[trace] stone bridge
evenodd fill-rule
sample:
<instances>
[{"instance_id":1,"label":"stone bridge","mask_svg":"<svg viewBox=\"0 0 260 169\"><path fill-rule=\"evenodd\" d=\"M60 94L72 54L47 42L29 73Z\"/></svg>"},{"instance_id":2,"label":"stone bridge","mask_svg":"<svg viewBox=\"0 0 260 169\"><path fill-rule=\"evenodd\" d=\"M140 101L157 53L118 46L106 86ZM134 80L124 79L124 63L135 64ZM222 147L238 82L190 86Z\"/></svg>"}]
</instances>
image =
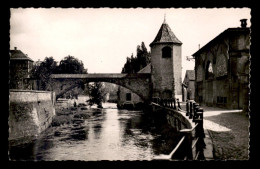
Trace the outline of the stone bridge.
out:
<instances>
[{"instance_id":1,"label":"stone bridge","mask_svg":"<svg viewBox=\"0 0 260 169\"><path fill-rule=\"evenodd\" d=\"M100 74L93 73L95 74L89 73L91 74L52 74L51 77L51 87L50 85L51 90L55 92L57 100L60 97L65 93L70 90L74 88L90 82L107 82L119 85L124 87L130 90L135 93L142 98L145 102L149 102L151 100L152 94L152 88L151 75L150 73L122 74L108 74L104 73Z\"/></svg>"}]
</instances>

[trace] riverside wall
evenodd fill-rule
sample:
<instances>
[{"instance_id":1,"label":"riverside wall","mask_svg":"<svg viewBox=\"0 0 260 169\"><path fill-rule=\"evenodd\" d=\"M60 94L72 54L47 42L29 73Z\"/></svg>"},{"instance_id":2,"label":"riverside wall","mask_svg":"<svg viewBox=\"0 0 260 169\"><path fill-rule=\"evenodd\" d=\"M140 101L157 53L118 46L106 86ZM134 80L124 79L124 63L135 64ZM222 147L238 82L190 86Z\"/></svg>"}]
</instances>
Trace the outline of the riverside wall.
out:
<instances>
[{"instance_id":1,"label":"riverside wall","mask_svg":"<svg viewBox=\"0 0 260 169\"><path fill-rule=\"evenodd\" d=\"M152 111L160 114L164 117L166 117L167 121L170 126L174 128L178 131L184 129L190 129L194 127L195 125L195 124L191 122L193 121L186 116L185 117L185 113L180 111L165 107L163 107L157 104L153 103L151 104L152 110Z\"/></svg>"},{"instance_id":2,"label":"riverside wall","mask_svg":"<svg viewBox=\"0 0 260 169\"><path fill-rule=\"evenodd\" d=\"M41 132L48 128L51 123L53 118L55 115L55 110L54 106L56 97L54 92L45 91L27 90L10 90L9 101L9 117L8 121L9 129L9 143L14 144L19 144L28 142L38 137Z\"/></svg>"}]
</instances>

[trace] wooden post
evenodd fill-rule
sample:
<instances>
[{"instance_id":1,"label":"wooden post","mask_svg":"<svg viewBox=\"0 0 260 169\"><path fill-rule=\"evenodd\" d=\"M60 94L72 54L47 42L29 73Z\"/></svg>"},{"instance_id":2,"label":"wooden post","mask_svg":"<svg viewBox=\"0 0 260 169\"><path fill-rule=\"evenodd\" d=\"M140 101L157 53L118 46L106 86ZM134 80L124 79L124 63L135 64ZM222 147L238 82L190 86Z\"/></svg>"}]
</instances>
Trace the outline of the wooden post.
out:
<instances>
[{"instance_id":1,"label":"wooden post","mask_svg":"<svg viewBox=\"0 0 260 169\"><path fill-rule=\"evenodd\" d=\"M198 108L197 110L197 114L200 119L203 119L203 108Z\"/></svg>"},{"instance_id":2,"label":"wooden post","mask_svg":"<svg viewBox=\"0 0 260 169\"><path fill-rule=\"evenodd\" d=\"M180 103L178 98L177 97L178 108L181 109Z\"/></svg>"},{"instance_id":3,"label":"wooden post","mask_svg":"<svg viewBox=\"0 0 260 169\"><path fill-rule=\"evenodd\" d=\"M197 111L199 107L199 105L200 104L196 103L192 105L194 105L194 111L193 109L194 112L193 116L193 120L198 118Z\"/></svg>"},{"instance_id":4,"label":"wooden post","mask_svg":"<svg viewBox=\"0 0 260 169\"><path fill-rule=\"evenodd\" d=\"M196 104L195 100L192 104L193 108L192 111L193 109L193 117L195 113L195 104Z\"/></svg>"},{"instance_id":5,"label":"wooden post","mask_svg":"<svg viewBox=\"0 0 260 169\"><path fill-rule=\"evenodd\" d=\"M192 119L193 115L192 114L193 110L192 109L193 105L191 100L190 102L190 106L189 119Z\"/></svg>"},{"instance_id":6,"label":"wooden post","mask_svg":"<svg viewBox=\"0 0 260 169\"><path fill-rule=\"evenodd\" d=\"M189 116L189 104L187 99L186 102L186 116Z\"/></svg>"},{"instance_id":7,"label":"wooden post","mask_svg":"<svg viewBox=\"0 0 260 169\"><path fill-rule=\"evenodd\" d=\"M198 125L195 130L195 135L197 139L198 137L198 140L196 144L196 154L198 154L198 158L197 159L203 160L205 159L204 154L204 149L206 146L205 142L204 141L205 135L203 125L203 119L195 119L195 123L198 123Z\"/></svg>"},{"instance_id":8,"label":"wooden post","mask_svg":"<svg viewBox=\"0 0 260 169\"><path fill-rule=\"evenodd\" d=\"M176 99L174 97L173 101L174 103L174 107L172 108L176 109Z\"/></svg>"},{"instance_id":9,"label":"wooden post","mask_svg":"<svg viewBox=\"0 0 260 169\"><path fill-rule=\"evenodd\" d=\"M173 108L173 98L171 98L170 101L170 107Z\"/></svg>"},{"instance_id":10,"label":"wooden post","mask_svg":"<svg viewBox=\"0 0 260 169\"><path fill-rule=\"evenodd\" d=\"M179 131L181 132L184 137L185 135L185 139L183 143L183 151L185 152L186 156L185 158L188 160L193 160L192 147L192 134L190 129L184 129Z\"/></svg>"}]
</instances>

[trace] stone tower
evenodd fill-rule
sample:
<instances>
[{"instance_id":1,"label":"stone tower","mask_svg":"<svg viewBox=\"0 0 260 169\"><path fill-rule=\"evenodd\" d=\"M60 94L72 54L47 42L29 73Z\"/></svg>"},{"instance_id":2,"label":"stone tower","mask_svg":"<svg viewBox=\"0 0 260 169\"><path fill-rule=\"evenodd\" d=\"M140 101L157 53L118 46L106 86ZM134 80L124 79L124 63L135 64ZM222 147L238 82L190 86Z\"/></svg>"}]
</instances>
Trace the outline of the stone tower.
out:
<instances>
[{"instance_id":1,"label":"stone tower","mask_svg":"<svg viewBox=\"0 0 260 169\"><path fill-rule=\"evenodd\" d=\"M159 31L156 36L154 40L150 45L151 49L151 71L153 87L153 92L152 97L168 98L179 98L181 101L182 95L182 59L181 48L182 42L179 40L177 38L171 30L168 24L167 24L165 20L161 26Z\"/></svg>"}]
</instances>

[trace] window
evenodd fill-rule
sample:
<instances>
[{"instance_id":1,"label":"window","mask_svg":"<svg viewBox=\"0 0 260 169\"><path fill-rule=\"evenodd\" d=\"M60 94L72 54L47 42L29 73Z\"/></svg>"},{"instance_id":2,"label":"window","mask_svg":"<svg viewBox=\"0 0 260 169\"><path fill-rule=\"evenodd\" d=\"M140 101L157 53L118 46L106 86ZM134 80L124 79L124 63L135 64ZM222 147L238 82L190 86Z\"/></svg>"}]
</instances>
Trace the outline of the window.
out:
<instances>
[{"instance_id":1,"label":"window","mask_svg":"<svg viewBox=\"0 0 260 169\"><path fill-rule=\"evenodd\" d=\"M126 101L131 101L131 93L126 93Z\"/></svg>"},{"instance_id":2,"label":"window","mask_svg":"<svg viewBox=\"0 0 260 169\"><path fill-rule=\"evenodd\" d=\"M207 64L205 78L208 79L213 79L214 78L213 67L211 62L209 61Z\"/></svg>"},{"instance_id":3,"label":"window","mask_svg":"<svg viewBox=\"0 0 260 169\"><path fill-rule=\"evenodd\" d=\"M162 50L162 57L165 58L171 58L172 50L170 47L164 47Z\"/></svg>"}]
</instances>

